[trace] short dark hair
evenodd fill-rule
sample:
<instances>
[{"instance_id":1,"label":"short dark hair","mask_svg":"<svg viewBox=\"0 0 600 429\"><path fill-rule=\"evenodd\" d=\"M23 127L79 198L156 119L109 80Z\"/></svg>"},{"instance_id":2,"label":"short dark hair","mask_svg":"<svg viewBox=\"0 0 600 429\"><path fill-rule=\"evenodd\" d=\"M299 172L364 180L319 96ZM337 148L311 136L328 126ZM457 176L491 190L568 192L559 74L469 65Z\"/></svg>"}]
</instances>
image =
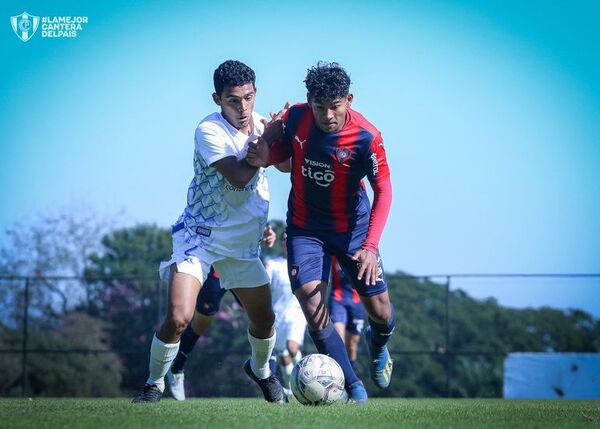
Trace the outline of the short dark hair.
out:
<instances>
[{"instance_id":1,"label":"short dark hair","mask_svg":"<svg viewBox=\"0 0 600 429\"><path fill-rule=\"evenodd\" d=\"M316 66L309 69L304 81L308 92L309 100L324 102L329 102L348 95L351 82L350 78L346 71L336 62L327 62L319 61Z\"/></svg>"},{"instance_id":2,"label":"short dark hair","mask_svg":"<svg viewBox=\"0 0 600 429\"><path fill-rule=\"evenodd\" d=\"M213 77L215 92L220 95L226 87L233 86L240 86L251 83L255 86L255 72L249 67L240 61L232 60L227 60L218 66L214 73Z\"/></svg>"}]
</instances>

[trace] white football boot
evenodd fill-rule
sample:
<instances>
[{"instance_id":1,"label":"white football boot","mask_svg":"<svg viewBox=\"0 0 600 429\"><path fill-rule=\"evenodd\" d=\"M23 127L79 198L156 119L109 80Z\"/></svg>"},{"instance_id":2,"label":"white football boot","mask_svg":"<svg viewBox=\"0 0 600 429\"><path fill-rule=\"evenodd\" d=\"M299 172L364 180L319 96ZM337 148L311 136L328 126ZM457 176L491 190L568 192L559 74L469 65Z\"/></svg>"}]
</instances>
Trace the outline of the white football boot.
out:
<instances>
[{"instance_id":1,"label":"white football boot","mask_svg":"<svg viewBox=\"0 0 600 429\"><path fill-rule=\"evenodd\" d=\"M185 401L184 376L183 372L173 374L171 371L168 371L166 375L167 379L170 389L173 398L179 401Z\"/></svg>"}]
</instances>

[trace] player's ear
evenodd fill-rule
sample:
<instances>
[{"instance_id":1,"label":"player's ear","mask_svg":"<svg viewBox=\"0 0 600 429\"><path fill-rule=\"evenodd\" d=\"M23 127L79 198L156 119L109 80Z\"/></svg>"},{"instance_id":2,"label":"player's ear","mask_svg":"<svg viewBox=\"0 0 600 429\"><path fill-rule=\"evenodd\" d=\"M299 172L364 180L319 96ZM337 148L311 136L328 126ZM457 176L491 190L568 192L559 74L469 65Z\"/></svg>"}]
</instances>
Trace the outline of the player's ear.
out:
<instances>
[{"instance_id":1,"label":"player's ear","mask_svg":"<svg viewBox=\"0 0 600 429\"><path fill-rule=\"evenodd\" d=\"M221 100L220 96L216 93L213 93L212 96L214 102L219 106L221 106Z\"/></svg>"},{"instance_id":2,"label":"player's ear","mask_svg":"<svg viewBox=\"0 0 600 429\"><path fill-rule=\"evenodd\" d=\"M348 103L348 107L349 105L350 107L353 100L353 94L351 93L349 93L346 97Z\"/></svg>"}]
</instances>

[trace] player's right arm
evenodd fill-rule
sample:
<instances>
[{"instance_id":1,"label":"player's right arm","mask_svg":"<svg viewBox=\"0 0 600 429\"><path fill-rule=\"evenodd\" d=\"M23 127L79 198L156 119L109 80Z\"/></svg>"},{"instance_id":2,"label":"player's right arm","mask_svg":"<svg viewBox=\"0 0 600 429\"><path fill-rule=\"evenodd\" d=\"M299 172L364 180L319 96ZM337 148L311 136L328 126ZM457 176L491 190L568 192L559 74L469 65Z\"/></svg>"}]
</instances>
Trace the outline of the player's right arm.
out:
<instances>
[{"instance_id":1,"label":"player's right arm","mask_svg":"<svg viewBox=\"0 0 600 429\"><path fill-rule=\"evenodd\" d=\"M237 159L237 151L229 142L227 136L223 135L221 130L209 123L203 123L196 129L195 142L195 151L202 157L206 163L217 170L232 185L238 188L243 188L250 182L257 172L257 167L252 166L244 159Z\"/></svg>"},{"instance_id":2,"label":"player's right arm","mask_svg":"<svg viewBox=\"0 0 600 429\"><path fill-rule=\"evenodd\" d=\"M244 188L252 179L255 175L258 168L250 165L244 158L239 160L234 156L229 156L211 164L215 169L225 177L230 184L238 188Z\"/></svg>"}]
</instances>

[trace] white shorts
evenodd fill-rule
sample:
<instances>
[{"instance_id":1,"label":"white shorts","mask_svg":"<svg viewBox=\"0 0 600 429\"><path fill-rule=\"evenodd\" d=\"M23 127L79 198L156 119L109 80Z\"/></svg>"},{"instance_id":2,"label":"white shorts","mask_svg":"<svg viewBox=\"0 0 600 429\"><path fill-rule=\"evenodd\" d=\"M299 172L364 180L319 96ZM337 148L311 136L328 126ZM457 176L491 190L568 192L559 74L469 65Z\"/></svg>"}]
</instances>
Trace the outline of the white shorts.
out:
<instances>
[{"instance_id":1,"label":"white shorts","mask_svg":"<svg viewBox=\"0 0 600 429\"><path fill-rule=\"evenodd\" d=\"M295 342L302 346L304 339L307 323L304 314L299 306L293 305L295 306L289 306L283 314L276 314L275 329L277 334L275 348L276 354L281 355L287 355L287 341L290 340Z\"/></svg>"},{"instance_id":2,"label":"white shorts","mask_svg":"<svg viewBox=\"0 0 600 429\"><path fill-rule=\"evenodd\" d=\"M222 256L189 243L185 239L185 233L183 229L173 234L173 253L169 261L161 262L159 269L160 278L164 281L169 282L171 265L176 264L178 272L189 274L196 278L202 285L206 281L211 265L219 274L221 287L225 289L244 288L253 288L269 284L269 278L264 266L258 257L254 259L240 259Z\"/></svg>"}]
</instances>

